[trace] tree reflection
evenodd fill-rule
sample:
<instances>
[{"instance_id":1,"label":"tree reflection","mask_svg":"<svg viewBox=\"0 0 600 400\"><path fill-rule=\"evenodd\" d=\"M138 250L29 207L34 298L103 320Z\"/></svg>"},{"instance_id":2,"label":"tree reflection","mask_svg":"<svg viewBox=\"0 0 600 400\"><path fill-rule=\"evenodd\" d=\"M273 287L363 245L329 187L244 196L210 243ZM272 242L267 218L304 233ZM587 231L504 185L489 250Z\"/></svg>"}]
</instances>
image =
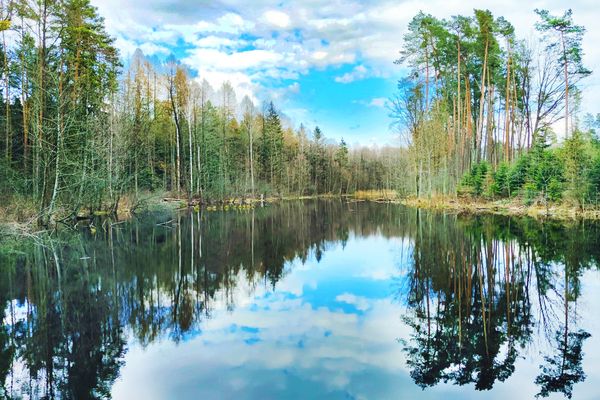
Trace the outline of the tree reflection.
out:
<instances>
[{"instance_id":1,"label":"tree reflection","mask_svg":"<svg viewBox=\"0 0 600 400\"><path fill-rule=\"evenodd\" d=\"M568 226L538 223L529 219L519 220L493 216L469 218L415 212L416 226L414 234L413 257L408 273L406 302L410 311L404 320L412 329L411 339L402 341L411 375L416 384L425 388L444 381L461 385L473 383L477 390L490 390L496 381L504 381L513 374L520 349L531 342L537 314L545 331L551 331L560 321L557 303L561 275L564 279L562 335L557 334L554 346L560 354L545 358L547 364L535 382L541 387L540 395L547 396L549 392L560 391L570 397L573 384L585 380L581 364L582 341L590 335L583 331L568 333L569 320L574 319L568 305L576 301L580 293L580 277L585 269L597 265L597 227ZM561 264L566 267L560 275Z\"/></svg>"},{"instance_id":2,"label":"tree reflection","mask_svg":"<svg viewBox=\"0 0 600 400\"><path fill-rule=\"evenodd\" d=\"M204 214L194 212L177 215L154 215L124 223L97 221L96 226L102 227L94 236L86 228L81 235L64 235L60 240L41 243L22 243L16 252L0 252L0 310L8 316L0 331L0 397L59 398L85 399L110 397L111 388L122 366L126 342L133 339L145 346L159 339L167 338L176 342L186 340L200 332L203 320L210 318L216 305L235 309L236 291L240 285L251 291L260 285L272 289L284 275L293 259L305 260L312 254L318 259L332 243L347 240L349 233L398 235L401 227L389 227L389 218L398 218L402 210L373 204L360 204L349 214L346 203L331 201L283 203L277 206L252 210Z\"/></svg>"},{"instance_id":3,"label":"tree reflection","mask_svg":"<svg viewBox=\"0 0 600 400\"><path fill-rule=\"evenodd\" d=\"M63 235L59 241L23 242L8 252L0 250L0 307L3 323L0 329L0 398L107 398L122 366L127 343L135 341L144 347L158 340L184 341L201 333L204 322L218 310L233 310L241 292L251 293L257 289L272 290L288 272L293 260L322 259L333 244L345 244L351 236L378 235L407 238L413 243L412 262L407 271L406 287L401 293L410 311L405 318L413 334L404 344L412 378L423 388L442 382L472 383L482 391L513 374L520 349L531 342L535 325L542 325L547 332L562 331L553 344L557 354L547 356L545 369L538 379L542 396L555 390L570 395L574 384L586 377L581 370L582 344L587 334L574 328L576 321L570 315L580 293L580 278L584 270L598 261L600 249L594 242L600 233L596 226L547 224L498 217L466 218L426 213L391 205L327 201L281 203L276 206L251 210L208 213L187 212L176 216L155 214L127 222L97 221L97 234L85 230L79 235Z\"/></svg>"},{"instance_id":4,"label":"tree reflection","mask_svg":"<svg viewBox=\"0 0 600 400\"><path fill-rule=\"evenodd\" d=\"M586 377L581 364L583 357L582 349L583 341L591 336L589 333L582 330L565 334L560 330L556 332L555 343L559 351L558 354L544 357L545 364L541 366L541 373L536 378L535 383L540 386L540 391L536 397L548 397L551 393L556 392L563 393L566 397L571 398L574 384L584 381Z\"/></svg>"},{"instance_id":5,"label":"tree reflection","mask_svg":"<svg viewBox=\"0 0 600 400\"><path fill-rule=\"evenodd\" d=\"M556 352L551 355L544 356L544 364L540 366L541 371L534 381L540 386L540 390L536 397L547 397L554 392L562 393L567 399L572 397L574 384L584 381L586 377L581 364L583 359L583 342L592 335L581 329L574 332L570 332L571 320L576 321L576 315L570 306L571 302L576 302L580 294L580 279L581 273L585 268L585 261L580 252L583 250L577 240L573 241L567 240L568 248L573 250L563 257L564 267L564 285L562 298L564 307L562 326L557 329L552 340L552 346Z\"/></svg>"}]
</instances>

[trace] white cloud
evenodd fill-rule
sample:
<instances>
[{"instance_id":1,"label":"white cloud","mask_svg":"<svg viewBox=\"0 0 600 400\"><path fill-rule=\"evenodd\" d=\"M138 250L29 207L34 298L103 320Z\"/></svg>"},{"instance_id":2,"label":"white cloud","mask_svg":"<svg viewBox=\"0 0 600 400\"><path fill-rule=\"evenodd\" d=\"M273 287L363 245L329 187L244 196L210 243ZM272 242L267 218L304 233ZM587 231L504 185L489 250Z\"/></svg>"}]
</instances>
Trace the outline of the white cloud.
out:
<instances>
[{"instance_id":1,"label":"white cloud","mask_svg":"<svg viewBox=\"0 0 600 400\"><path fill-rule=\"evenodd\" d=\"M369 105L373 107L381 107L381 108L385 107L387 100L386 98L374 98L370 101Z\"/></svg>"},{"instance_id":2,"label":"white cloud","mask_svg":"<svg viewBox=\"0 0 600 400\"><path fill-rule=\"evenodd\" d=\"M314 60L319 61L325 60L327 58L328 54L326 51L317 51L313 53L311 55Z\"/></svg>"},{"instance_id":3,"label":"white cloud","mask_svg":"<svg viewBox=\"0 0 600 400\"><path fill-rule=\"evenodd\" d=\"M194 42L197 47L204 48L213 48L217 49L223 47L234 47L240 43L229 38L216 36L206 36Z\"/></svg>"},{"instance_id":4,"label":"white cloud","mask_svg":"<svg viewBox=\"0 0 600 400\"><path fill-rule=\"evenodd\" d=\"M344 83L344 84L354 82L354 81L363 79L367 76L368 70L362 65L358 65L350 72L344 74L335 78L335 82Z\"/></svg>"},{"instance_id":5,"label":"white cloud","mask_svg":"<svg viewBox=\"0 0 600 400\"><path fill-rule=\"evenodd\" d=\"M146 55L153 55L157 54L168 55L170 52L170 50L163 46L150 42L146 42L142 44L139 47L143 52Z\"/></svg>"},{"instance_id":6,"label":"white cloud","mask_svg":"<svg viewBox=\"0 0 600 400\"><path fill-rule=\"evenodd\" d=\"M343 294L336 296L336 301L348 304L355 306L358 311L364 311L368 310L371 306L371 302L369 299L349 293L343 293Z\"/></svg>"},{"instance_id":7,"label":"white cloud","mask_svg":"<svg viewBox=\"0 0 600 400\"><path fill-rule=\"evenodd\" d=\"M117 45L124 55L131 54L141 44L155 54L165 54L165 49L185 43L185 62L199 71L209 71L213 74L244 74L256 88L272 80L278 85L280 80L294 79L312 69L361 63L351 71L335 78L337 83L348 83L371 76L388 77L392 86L403 70L392 62L397 58L408 22L420 9L439 18L448 18L456 14L472 15L473 8L482 7L489 9L497 16L503 15L514 24L519 38L529 38L534 30L533 8L547 8L556 13L565 8L563 0L538 0L533 4L515 0L487 0L484 6L474 1L452 0L433 0L425 2L410 0L377 0L366 2L358 0L305 0L301 2L289 2L277 0L256 0L248 3L231 0L217 0L199 3L191 0L92 0L105 18L108 31L117 37ZM585 64L595 70L600 64L600 47L595 45L600 39L600 26L596 22L597 13L595 3L583 0L575 0L568 5L574 9L574 20L588 29L584 39ZM583 82L584 98L583 111L593 111L600 102L600 91L594 90L600 81L595 75ZM382 105L380 101L371 105L378 108Z\"/></svg>"},{"instance_id":8,"label":"white cloud","mask_svg":"<svg viewBox=\"0 0 600 400\"><path fill-rule=\"evenodd\" d=\"M368 100L356 100L352 103L359 104L364 106L371 107L384 108L385 107L387 103L387 99L383 97L378 97Z\"/></svg>"},{"instance_id":9,"label":"white cloud","mask_svg":"<svg viewBox=\"0 0 600 400\"><path fill-rule=\"evenodd\" d=\"M246 21L238 14L234 13L227 13L216 19L216 22L201 21L196 24L195 27L198 32L213 32L234 34L238 34L250 30L254 27L254 22Z\"/></svg>"},{"instance_id":10,"label":"white cloud","mask_svg":"<svg viewBox=\"0 0 600 400\"><path fill-rule=\"evenodd\" d=\"M288 90L292 93L296 94L300 92L300 85L298 82L294 82L294 83L289 86L288 85Z\"/></svg>"},{"instance_id":11,"label":"white cloud","mask_svg":"<svg viewBox=\"0 0 600 400\"><path fill-rule=\"evenodd\" d=\"M284 29L290 27L291 21L289 15L283 12L274 10L269 10L264 13L264 18L267 23L276 27Z\"/></svg>"},{"instance_id":12,"label":"white cloud","mask_svg":"<svg viewBox=\"0 0 600 400\"><path fill-rule=\"evenodd\" d=\"M197 48L190 51L190 55L183 60L193 67L200 68L223 71L242 71L275 66L282 58L281 54L273 51L263 50L250 50L230 53L210 48Z\"/></svg>"}]
</instances>

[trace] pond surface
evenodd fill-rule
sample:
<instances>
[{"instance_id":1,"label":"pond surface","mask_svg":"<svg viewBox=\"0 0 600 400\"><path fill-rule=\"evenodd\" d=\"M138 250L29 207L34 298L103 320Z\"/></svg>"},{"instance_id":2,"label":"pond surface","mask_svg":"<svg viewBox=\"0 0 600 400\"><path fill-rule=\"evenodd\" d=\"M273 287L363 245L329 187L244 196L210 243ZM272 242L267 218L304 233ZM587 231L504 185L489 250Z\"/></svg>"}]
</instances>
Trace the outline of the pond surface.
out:
<instances>
[{"instance_id":1,"label":"pond surface","mask_svg":"<svg viewBox=\"0 0 600 400\"><path fill-rule=\"evenodd\" d=\"M123 223L97 222L96 233L62 234L60 241L24 241L0 254L0 398L216 399L531 399L537 394L551 398L600 399L600 281L600 226L587 222L562 224L494 216L464 217L425 212L396 205L334 201L288 202L259 209L177 214L152 214Z\"/></svg>"}]
</instances>

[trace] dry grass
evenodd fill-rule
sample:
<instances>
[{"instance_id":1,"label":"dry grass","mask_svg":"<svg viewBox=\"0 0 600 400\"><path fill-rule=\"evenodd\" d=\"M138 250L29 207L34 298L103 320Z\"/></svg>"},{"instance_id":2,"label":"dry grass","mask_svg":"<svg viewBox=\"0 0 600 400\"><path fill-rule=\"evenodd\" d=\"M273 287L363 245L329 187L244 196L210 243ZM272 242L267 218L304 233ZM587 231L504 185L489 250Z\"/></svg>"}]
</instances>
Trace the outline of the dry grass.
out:
<instances>
[{"instance_id":1,"label":"dry grass","mask_svg":"<svg viewBox=\"0 0 600 400\"><path fill-rule=\"evenodd\" d=\"M489 214L523 216L528 216L536 218L546 218L559 220L582 219L600 219L600 209L592 208L581 210L576 207L565 203L557 204L552 204L547 207L540 205L534 205L528 206L524 205L521 199L488 201L480 199L445 197L433 197L431 198L410 198L404 199L400 202L406 206L437 210L444 210L458 213L471 214Z\"/></svg>"},{"instance_id":2,"label":"dry grass","mask_svg":"<svg viewBox=\"0 0 600 400\"><path fill-rule=\"evenodd\" d=\"M35 202L30 199L19 197L14 197L10 198L3 198L0 202L0 223L10 223L27 224L37 219L38 215L38 211Z\"/></svg>"},{"instance_id":3,"label":"dry grass","mask_svg":"<svg viewBox=\"0 0 600 400\"><path fill-rule=\"evenodd\" d=\"M29 199L18 197L3 197L0 202L0 238L4 236L11 237L28 236L33 230L37 223L39 216L35 202Z\"/></svg>"},{"instance_id":4,"label":"dry grass","mask_svg":"<svg viewBox=\"0 0 600 400\"><path fill-rule=\"evenodd\" d=\"M390 190L371 190L367 191L361 190L354 193L353 197L358 200L383 201L388 201L397 200L398 198L396 191Z\"/></svg>"}]
</instances>

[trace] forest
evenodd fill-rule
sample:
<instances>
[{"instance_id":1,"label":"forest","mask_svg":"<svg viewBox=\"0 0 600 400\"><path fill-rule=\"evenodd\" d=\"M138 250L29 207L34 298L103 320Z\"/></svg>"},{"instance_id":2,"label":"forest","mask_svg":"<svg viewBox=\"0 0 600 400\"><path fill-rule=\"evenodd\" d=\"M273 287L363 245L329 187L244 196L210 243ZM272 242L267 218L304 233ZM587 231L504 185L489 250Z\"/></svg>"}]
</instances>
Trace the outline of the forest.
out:
<instances>
[{"instance_id":1,"label":"forest","mask_svg":"<svg viewBox=\"0 0 600 400\"><path fill-rule=\"evenodd\" d=\"M362 190L393 190L400 197L464 196L490 199L515 198L528 204L566 201L581 208L597 203L600 186L600 148L595 129L600 126L600 115L581 118L581 80L592 73L583 65L581 44L585 28L574 23L571 10L557 17L544 10L535 10L537 37L530 41L517 38L512 23L485 10L474 10L474 16L457 16L447 20L420 13L413 18L400 46L399 68L408 71L389 103L390 122L402 139L396 147L349 147L346 141L332 142L319 127L295 126L271 100L257 105L247 96L238 101L233 86L227 82L217 89L172 56L160 63L152 62L138 49L130 60L122 59L96 8L87 0L4 1L1 11L1 19L0 168L0 212L4 219L22 219L28 216L45 225L56 216L117 210L123 201L133 209L145 193L169 193L173 197L202 203L262 196L343 195Z\"/></svg>"},{"instance_id":2,"label":"forest","mask_svg":"<svg viewBox=\"0 0 600 400\"><path fill-rule=\"evenodd\" d=\"M473 197L488 199L515 198L524 204L563 202L579 208L597 204L600 185L600 146L596 130L600 121L600 115L582 114L581 81L592 73L583 63L582 39L586 28L575 24L571 9L559 16L535 9L535 36L528 40L516 38L514 26L503 17L494 17L489 10L474 10L474 16L457 16L445 21L419 12L409 25L397 63L409 69L409 75L399 82L397 94L392 102L392 117L402 133L403 144L407 150L406 168L408 179L398 183L405 193L423 197L439 195Z\"/></svg>"},{"instance_id":3,"label":"forest","mask_svg":"<svg viewBox=\"0 0 600 400\"><path fill-rule=\"evenodd\" d=\"M271 101L257 107L247 96L238 103L233 87L227 81L216 91L204 80L193 79L191 71L171 56L160 65L152 65L138 49L125 68L112 38L106 33L102 19L88 0L52 1L41 2L13 2L3 10L2 40L2 97L0 191L4 204L25 204L45 221L59 210L75 214L82 210L115 210L123 196L139 198L141 192L168 191L179 197L213 199L291 194L347 193L360 189L380 189L391 184L396 155L391 149L350 148L342 139L338 144L328 141L318 126L310 130L302 126L294 130Z\"/></svg>"}]
</instances>

